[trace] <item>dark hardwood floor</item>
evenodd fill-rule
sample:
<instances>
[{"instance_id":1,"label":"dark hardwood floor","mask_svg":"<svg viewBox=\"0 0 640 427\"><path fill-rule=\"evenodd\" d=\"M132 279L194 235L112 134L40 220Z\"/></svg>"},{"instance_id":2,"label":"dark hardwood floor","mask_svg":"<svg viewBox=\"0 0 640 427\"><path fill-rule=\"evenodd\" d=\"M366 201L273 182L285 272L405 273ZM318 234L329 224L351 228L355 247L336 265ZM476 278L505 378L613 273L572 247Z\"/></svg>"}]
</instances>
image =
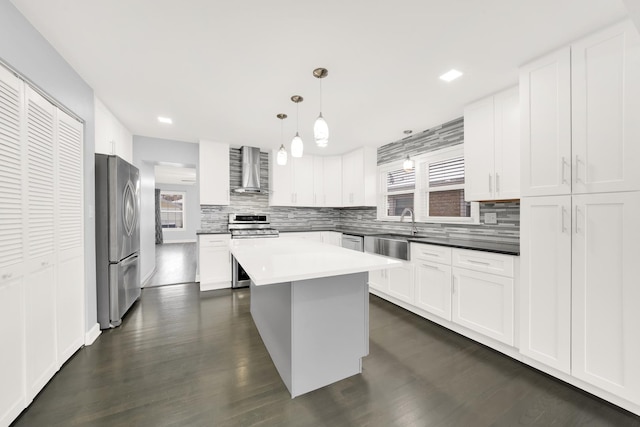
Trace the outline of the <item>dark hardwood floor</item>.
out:
<instances>
[{"instance_id":1,"label":"dark hardwood floor","mask_svg":"<svg viewBox=\"0 0 640 427\"><path fill-rule=\"evenodd\" d=\"M248 289L199 292L197 283L144 289L141 300L136 303L119 328L104 332L92 346L81 349L59 372L15 423L15 427L32 426L493 426L640 426L640 418L416 316L374 296L370 300L370 355L365 358L363 373L292 400L260 339L249 312L249 293Z\"/></svg>"},{"instance_id":2,"label":"dark hardwood floor","mask_svg":"<svg viewBox=\"0 0 640 427\"><path fill-rule=\"evenodd\" d=\"M152 276L145 282L145 287L150 287L193 282L195 281L197 256L197 243L165 243L156 245L156 269Z\"/></svg>"}]
</instances>

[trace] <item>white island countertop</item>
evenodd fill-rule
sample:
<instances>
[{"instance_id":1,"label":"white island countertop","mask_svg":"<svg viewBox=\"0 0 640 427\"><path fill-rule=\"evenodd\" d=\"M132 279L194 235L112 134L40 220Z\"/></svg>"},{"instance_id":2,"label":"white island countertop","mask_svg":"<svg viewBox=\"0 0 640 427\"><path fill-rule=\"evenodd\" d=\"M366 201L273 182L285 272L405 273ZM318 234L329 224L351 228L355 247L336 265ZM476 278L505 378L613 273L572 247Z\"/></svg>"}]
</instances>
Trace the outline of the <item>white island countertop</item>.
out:
<instances>
[{"instance_id":1,"label":"white island countertop","mask_svg":"<svg viewBox=\"0 0 640 427\"><path fill-rule=\"evenodd\" d=\"M235 239L230 241L230 249L232 254L247 273L256 286L333 276L399 267L402 265L401 261L377 255L370 254L314 241L290 237L281 237L277 238L247 239Z\"/></svg>"}]
</instances>

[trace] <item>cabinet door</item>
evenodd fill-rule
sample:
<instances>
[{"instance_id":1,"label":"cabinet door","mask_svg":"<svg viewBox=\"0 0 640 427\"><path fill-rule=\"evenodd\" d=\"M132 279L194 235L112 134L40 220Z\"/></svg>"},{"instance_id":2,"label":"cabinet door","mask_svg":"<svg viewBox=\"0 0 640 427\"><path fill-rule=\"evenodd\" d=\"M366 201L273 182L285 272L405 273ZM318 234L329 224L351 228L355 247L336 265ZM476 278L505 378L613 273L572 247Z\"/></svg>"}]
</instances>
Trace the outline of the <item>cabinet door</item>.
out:
<instances>
[{"instance_id":1,"label":"cabinet door","mask_svg":"<svg viewBox=\"0 0 640 427\"><path fill-rule=\"evenodd\" d=\"M342 172L343 194L342 198L344 206L358 206L359 202L363 201L363 197L359 197L357 189L362 186L362 179L364 172L364 166L362 152L360 149L352 152L348 153L343 156Z\"/></svg>"},{"instance_id":2,"label":"cabinet door","mask_svg":"<svg viewBox=\"0 0 640 427\"><path fill-rule=\"evenodd\" d=\"M572 236L571 217L571 196L551 196L521 199L521 256L520 329L520 352L529 357L568 374L571 369L571 240Z\"/></svg>"},{"instance_id":3,"label":"cabinet door","mask_svg":"<svg viewBox=\"0 0 640 427\"><path fill-rule=\"evenodd\" d=\"M292 171L292 161L290 157L286 165L277 165L277 150L273 150L270 157L269 178L269 204L272 206L290 206L294 205L293 192L293 184L291 180L293 172Z\"/></svg>"},{"instance_id":4,"label":"cabinet door","mask_svg":"<svg viewBox=\"0 0 640 427\"><path fill-rule=\"evenodd\" d=\"M327 231L329 232L322 232L322 242L328 244L336 246L341 246L342 236L342 234L338 232L333 232Z\"/></svg>"},{"instance_id":5,"label":"cabinet door","mask_svg":"<svg viewBox=\"0 0 640 427\"><path fill-rule=\"evenodd\" d=\"M425 261L415 262L415 305L424 310L441 317L447 320L451 320L452 293L451 295L452 271L451 266Z\"/></svg>"},{"instance_id":6,"label":"cabinet door","mask_svg":"<svg viewBox=\"0 0 640 427\"><path fill-rule=\"evenodd\" d=\"M293 175L291 178L293 185L294 201L294 205L299 206L314 206L314 158L308 155L300 158L292 158L291 162L293 167Z\"/></svg>"},{"instance_id":7,"label":"cabinet door","mask_svg":"<svg viewBox=\"0 0 640 427\"><path fill-rule=\"evenodd\" d=\"M0 337L2 337L2 351L0 351L0 393L0 425L9 425L20 413L26 406L24 375L25 366L24 327L24 299L23 276L11 274L6 271L0 278Z\"/></svg>"},{"instance_id":8,"label":"cabinet door","mask_svg":"<svg viewBox=\"0 0 640 427\"><path fill-rule=\"evenodd\" d=\"M319 207L325 206L326 196L325 198L324 183L324 157L314 156L313 159L313 202L314 206Z\"/></svg>"},{"instance_id":9,"label":"cabinet door","mask_svg":"<svg viewBox=\"0 0 640 427\"><path fill-rule=\"evenodd\" d=\"M200 205L229 205L230 201L230 160L229 145L215 142L199 140L199 165L198 169L200 192Z\"/></svg>"},{"instance_id":10,"label":"cabinet door","mask_svg":"<svg viewBox=\"0 0 640 427\"><path fill-rule=\"evenodd\" d=\"M413 270L413 265L409 262L403 262L403 266L399 268L394 268L387 270L389 291L389 295L393 296L401 300L414 305L414 293Z\"/></svg>"},{"instance_id":11,"label":"cabinet door","mask_svg":"<svg viewBox=\"0 0 640 427\"><path fill-rule=\"evenodd\" d=\"M465 201L490 200L494 198L495 192L494 157L494 97L489 97L468 106L464 110L464 128L465 186Z\"/></svg>"},{"instance_id":12,"label":"cabinet door","mask_svg":"<svg viewBox=\"0 0 640 427\"><path fill-rule=\"evenodd\" d=\"M495 124L494 157L495 173L494 177L495 191L495 200L520 199L520 116L519 93L517 87L494 95Z\"/></svg>"},{"instance_id":13,"label":"cabinet door","mask_svg":"<svg viewBox=\"0 0 640 427\"><path fill-rule=\"evenodd\" d=\"M640 341L637 336L640 323L640 287L637 282L640 275L640 248L637 243L640 232L640 194L636 192L583 195L574 196L573 200L572 297L572 375L633 402L640 402Z\"/></svg>"},{"instance_id":14,"label":"cabinet door","mask_svg":"<svg viewBox=\"0 0 640 427\"><path fill-rule=\"evenodd\" d=\"M199 255L201 263L200 268L200 281L201 285L218 284L215 287L207 286L207 290L229 288L231 285L231 255L226 243L224 246L210 246L200 247L200 251Z\"/></svg>"},{"instance_id":15,"label":"cabinet door","mask_svg":"<svg viewBox=\"0 0 640 427\"><path fill-rule=\"evenodd\" d=\"M520 71L521 144L521 196L562 195L571 193L571 95L570 48L566 47L522 67Z\"/></svg>"},{"instance_id":16,"label":"cabinet door","mask_svg":"<svg viewBox=\"0 0 640 427\"><path fill-rule=\"evenodd\" d=\"M323 176L324 206L331 207L342 207L342 157L339 156L324 157L323 169L324 167Z\"/></svg>"},{"instance_id":17,"label":"cabinet door","mask_svg":"<svg viewBox=\"0 0 640 427\"><path fill-rule=\"evenodd\" d=\"M388 270L375 270L369 272L369 287L381 292L388 293L389 291L388 274Z\"/></svg>"},{"instance_id":18,"label":"cabinet door","mask_svg":"<svg viewBox=\"0 0 640 427\"><path fill-rule=\"evenodd\" d=\"M85 323L84 272L83 159L83 125L61 111L58 111L57 120L58 195L57 200L57 242L58 246L56 292L56 314L58 363L62 364L81 347L84 342Z\"/></svg>"},{"instance_id":19,"label":"cabinet door","mask_svg":"<svg viewBox=\"0 0 640 427\"><path fill-rule=\"evenodd\" d=\"M625 22L586 38L572 45L572 95L573 193L585 193L640 190L640 143L640 58L640 36L632 22Z\"/></svg>"},{"instance_id":20,"label":"cabinet door","mask_svg":"<svg viewBox=\"0 0 640 427\"><path fill-rule=\"evenodd\" d=\"M457 323L470 329L509 345L513 345L514 339L514 331L513 290L514 280L510 278L458 268L453 268L453 297L452 320Z\"/></svg>"}]
</instances>

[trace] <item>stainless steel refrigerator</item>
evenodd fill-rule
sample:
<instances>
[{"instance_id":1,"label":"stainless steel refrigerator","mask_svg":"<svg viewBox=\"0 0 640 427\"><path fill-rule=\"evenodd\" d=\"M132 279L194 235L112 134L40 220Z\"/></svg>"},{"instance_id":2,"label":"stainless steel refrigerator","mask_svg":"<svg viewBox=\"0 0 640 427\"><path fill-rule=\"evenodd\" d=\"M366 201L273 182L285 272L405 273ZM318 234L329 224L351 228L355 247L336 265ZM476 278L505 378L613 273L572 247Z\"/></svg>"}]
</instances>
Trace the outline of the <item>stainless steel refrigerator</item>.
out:
<instances>
[{"instance_id":1,"label":"stainless steel refrigerator","mask_svg":"<svg viewBox=\"0 0 640 427\"><path fill-rule=\"evenodd\" d=\"M114 155L95 154L96 239L97 303L98 321L101 329L113 328L120 325L125 314L141 294L139 262L140 236L139 223L140 201L140 181L138 169L121 158Z\"/></svg>"}]
</instances>

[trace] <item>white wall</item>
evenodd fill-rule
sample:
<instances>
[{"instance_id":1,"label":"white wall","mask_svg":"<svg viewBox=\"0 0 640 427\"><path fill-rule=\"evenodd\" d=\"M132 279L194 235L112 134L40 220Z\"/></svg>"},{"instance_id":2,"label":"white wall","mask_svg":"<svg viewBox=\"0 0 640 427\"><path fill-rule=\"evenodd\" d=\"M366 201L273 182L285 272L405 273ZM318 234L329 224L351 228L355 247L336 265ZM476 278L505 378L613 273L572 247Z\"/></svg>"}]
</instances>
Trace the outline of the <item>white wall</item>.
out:
<instances>
[{"instance_id":1,"label":"white wall","mask_svg":"<svg viewBox=\"0 0 640 427\"><path fill-rule=\"evenodd\" d=\"M93 90L40 34L13 5L9 0L0 0L0 59L30 80L42 90L84 120L84 216L85 248L86 330L90 330L97 322L95 254L95 220L94 215L95 197L94 178L95 174L94 151L94 101Z\"/></svg>"},{"instance_id":2,"label":"white wall","mask_svg":"<svg viewBox=\"0 0 640 427\"><path fill-rule=\"evenodd\" d=\"M161 139L134 135L133 140L133 164L139 168L141 177L141 212L140 223L141 245L140 255L141 261L141 278L143 282L152 274L155 268L155 176L154 165L162 163L168 163L180 166L197 168L199 156L199 148L198 144L179 141ZM193 199L197 199L197 203L199 207L199 186L197 181L194 186L195 191ZM193 239L195 240L195 230L200 228L200 222L198 218L197 226L193 231Z\"/></svg>"}]
</instances>

